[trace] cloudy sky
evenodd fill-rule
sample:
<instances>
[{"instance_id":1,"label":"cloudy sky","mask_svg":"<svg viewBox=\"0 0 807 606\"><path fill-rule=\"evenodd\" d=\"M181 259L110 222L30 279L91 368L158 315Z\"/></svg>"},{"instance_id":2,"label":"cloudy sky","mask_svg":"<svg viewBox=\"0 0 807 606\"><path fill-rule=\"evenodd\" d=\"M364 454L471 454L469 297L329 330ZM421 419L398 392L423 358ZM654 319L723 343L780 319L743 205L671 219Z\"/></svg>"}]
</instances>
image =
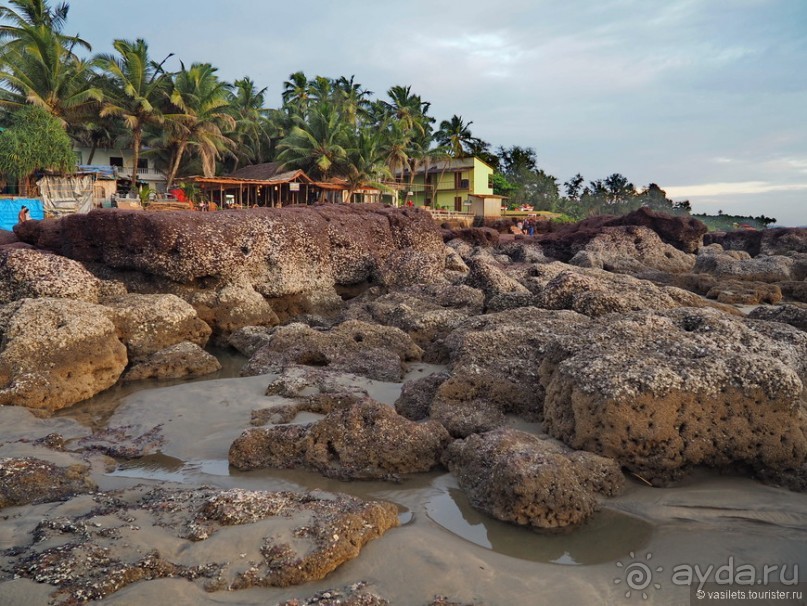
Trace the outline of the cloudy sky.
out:
<instances>
[{"instance_id":1,"label":"cloudy sky","mask_svg":"<svg viewBox=\"0 0 807 606\"><path fill-rule=\"evenodd\" d=\"M247 75L268 90L269 106L279 106L283 82L294 71L330 77L350 76L381 98L392 85L408 85L431 104L431 114L439 121L456 114L471 122L472 133L496 146L526 145L536 150L540 166L563 182L579 172L589 181L620 171L638 187L655 181L675 200L690 199L696 212L768 215L787 225L807 225L807 0L525 0L479 1L298 0L294 2L265 0L72 0L66 32L81 34L99 52L109 52L113 38L146 38L156 59L176 52L165 66L178 69L178 62L212 62L227 81Z\"/></svg>"}]
</instances>

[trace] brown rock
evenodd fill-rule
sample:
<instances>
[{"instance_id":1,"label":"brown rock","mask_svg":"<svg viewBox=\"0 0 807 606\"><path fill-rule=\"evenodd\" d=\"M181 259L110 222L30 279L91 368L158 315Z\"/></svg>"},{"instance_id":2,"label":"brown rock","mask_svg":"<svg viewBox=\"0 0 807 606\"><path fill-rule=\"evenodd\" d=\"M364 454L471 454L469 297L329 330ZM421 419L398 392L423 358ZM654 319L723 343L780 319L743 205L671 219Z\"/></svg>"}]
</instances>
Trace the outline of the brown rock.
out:
<instances>
[{"instance_id":1,"label":"brown rock","mask_svg":"<svg viewBox=\"0 0 807 606\"><path fill-rule=\"evenodd\" d=\"M308 426L291 425L247 430L230 446L229 463L240 470L268 467L290 468L301 467L315 470L328 477L343 479L389 479L398 475L429 471L439 463L441 453L450 440L447 432L437 422L414 423L400 416L390 407L369 399L345 409L334 410L322 420Z\"/></svg>"},{"instance_id":2,"label":"brown rock","mask_svg":"<svg viewBox=\"0 0 807 606\"><path fill-rule=\"evenodd\" d=\"M42 297L65 298L98 303L101 288L100 281L88 271L78 262L52 254L45 254L34 250L20 249L0 251L0 305L24 298L37 298Z\"/></svg>"},{"instance_id":3,"label":"brown rock","mask_svg":"<svg viewBox=\"0 0 807 606\"><path fill-rule=\"evenodd\" d=\"M122 380L126 382L147 379L177 379L198 377L214 373L221 369L221 365L215 357L205 351L195 343L184 341L154 353L138 363L134 364L124 375Z\"/></svg>"},{"instance_id":4,"label":"brown rock","mask_svg":"<svg viewBox=\"0 0 807 606\"><path fill-rule=\"evenodd\" d=\"M193 307L175 295L158 295L128 294L123 296L105 300L104 304L111 309L110 317L116 326L120 340L126 345L130 360L139 361L170 346L184 342L191 342L200 347L205 346L211 333L210 327L198 317Z\"/></svg>"},{"instance_id":5,"label":"brown rock","mask_svg":"<svg viewBox=\"0 0 807 606\"><path fill-rule=\"evenodd\" d=\"M65 500L74 495L94 491L97 487L88 475L89 467L82 465L73 465L69 467L60 467L40 459L27 457L25 458L0 458L0 508L46 502Z\"/></svg>"},{"instance_id":6,"label":"brown rock","mask_svg":"<svg viewBox=\"0 0 807 606\"><path fill-rule=\"evenodd\" d=\"M43 299L24 299L0 308L0 333L2 337L2 349L0 353L0 404L11 404L52 411L80 402L112 386L121 375L127 363L126 348L117 338L115 327L108 317L108 310L101 306L74 300L41 298Z\"/></svg>"},{"instance_id":7,"label":"brown rock","mask_svg":"<svg viewBox=\"0 0 807 606\"><path fill-rule=\"evenodd\" d=\"M512 429L500 429L453 442L446 451L443 458L444 463L457 477L458 482L474 507L497 519L540 529L555 529L581 524L598 509L597 495L612 496L620 492L625 482L617 462L589 453L575 452L556 442Z\"/></svg>"},{"instance_id":8,"label":"brown rock","mask_svg":"<svg viewBox=\"0 0 807 606\"><path fill-rule=\"evenodd\" d=\"M757 307L748 314L748 319L752 319L787 323L802 331L807 331L807 307L802 305L784 304L769 307L764 306Z\"/></svg>"},{"instance_id":9,"label":"brown rock","mask_svg":"<svg viewBox=\"0 0 807 606\"><path fill-rule=\"evenodd\" d=\"M547 393L544 406L546 430L572 447L611 457L651 482L662 484L679 476L691 465L722 467L740 464L759 470L798 469L807 461L807 421L802 410L802 378L807 376L807 335L785 324L743 320L711 310L684 308L665 312L640 312L596 321L578 335L564 335L554 340L544 358L540 373Z\"/></svg>"}]
</instances>

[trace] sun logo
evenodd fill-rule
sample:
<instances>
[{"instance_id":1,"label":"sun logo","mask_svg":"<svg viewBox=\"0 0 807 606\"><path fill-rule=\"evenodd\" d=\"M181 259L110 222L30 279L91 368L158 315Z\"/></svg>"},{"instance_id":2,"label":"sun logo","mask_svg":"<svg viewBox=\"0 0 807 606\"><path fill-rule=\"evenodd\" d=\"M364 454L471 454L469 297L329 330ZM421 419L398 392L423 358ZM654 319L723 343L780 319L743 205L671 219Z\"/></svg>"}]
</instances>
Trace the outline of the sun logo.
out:
<instances>
[{"instance_id":1,"label":"sun logo","mask_svg":"<svg viewBox=\"0 0 807 606\"><path fill-rule=\"evenodd\" d=\"M633 594L633 592L640 593L643 600L648 600L648 595L646 590L652 586L656 590L661 590L661 584L653 581L654 572L659 573L663 571L663 567L659 566L654 569L649 564L652 557L652 553L647 553L645 557L646 562L637 559L634 552L629 552L631 561L625 564L619 561L615 564L619 568L624 569L624 573L623 577L614 579L614 584L618 585L624 582L627 588L624 596L629 599Z\"/></svg>"}]
</instances>

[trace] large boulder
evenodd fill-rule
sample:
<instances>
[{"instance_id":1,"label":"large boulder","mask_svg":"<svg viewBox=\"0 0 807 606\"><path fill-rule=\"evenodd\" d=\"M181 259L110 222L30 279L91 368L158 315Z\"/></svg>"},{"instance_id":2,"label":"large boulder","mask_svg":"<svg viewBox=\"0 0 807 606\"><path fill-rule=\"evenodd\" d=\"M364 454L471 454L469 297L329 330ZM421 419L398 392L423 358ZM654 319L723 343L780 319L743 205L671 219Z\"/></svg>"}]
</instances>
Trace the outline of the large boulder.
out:
<instances>
[{"instance_id":1,"label":"large boulder","mask_svg":"<svg viewBox=\"0 0 807 606\"><path fill-rule=\"evenodd\" d=\"M0 251L0 305L24 298L37 298L41 297L64 298L98 303L101 290L101 282L78 262L53 254L47 254L34 250L18 249Z\"/></svg>"},{"instance_id":2,"label":"large boulder","mask_svg":"<svg viewBox=\"0 0 807 606\"><path fill-rule=\"evenodd\" d=\"M130 361L139 361L167 347L183 342L191 342L201 347L205 346L211 333L210 327L200 319L192 306L175 295L167 294L126 294L126 295L105 300L103 304L111 310L110 317L118 331L118 337L127 347Z\"/></svg>"},{"instance_id":3,"label":"large boulder","mask_svg":"<svg viewBox=\"0 0 807 606\"><path fill-rule=\"evenodd\" d=\"M807 376L807 334L785 324L738 319L710 309L683 308L664 312L642 312L602 318L576 334L561 335L553 341L543 359L541 373L546 393L544 411L546 431L570 446L611 457L653 484L665 484L696 464L721 468L739 464L755 470L793 471L803 467L807 458L807 416L803 402L804 380Z\"/></svg>"},{"instance_id":4,"label":"large boulder","mask_svg":"<svg viewBox=\"0 0 807 606\"><path fill-rule=\"evenodd\" d=\"M127 364L126 347L118 340L115 326L109 318L108 308L89 303L67 299L36 299L26 299L0 307L0 331L2 347L0 351L0 404L11 404L52 411L80 402L112 386L120 376Z\"/></svg>"},{"instance_id":5,"label":"large boulder","mask_svg":"<svg viewBox=\"0 0 807 606\"><path fill-rule=\"evenodd\" d=\"M229 463L241 471L259 468L291 468L300 467L315 470L328 477L343 479L390 479L399 475L428 471L439 464L442 452L451 439L443 427L434 421L415 423L399 415L389 406L366 399L360 403L333 411L320 421L310 425L285 425L247 430L231 444L229 455Z\"/></svg>"},{"instance_id":6,"label":"large boulder","mask_svg":"<svg viewBox=\"0 0 807 606\"><path fill-rule=\"evenodd\" d=\"M586 452L574 451L556 442L513 429L500 429L453 442L443 455L443 462L457 478L459 484L474 507L497 519L539 529L558 529L580 524L590 517L598 508L598 496L612 496L620 492L624 484L624 478L616 461Z\"/></svg>"},{"instance_id":7,"label":"large boulder","mask_svg":"<svg viewBox=\"0 0 807 606\"><path fill-rule=\"evenodd\" d=\"M514 278L510 276L494 261L485 256L477 256L467 260L470 271L465 281L466 285L481 290L486 294L486 302L498 295L505 294L522 294L529 295L529 290Z\"/></svg>"},{"instance_id":8,"label":"large boulder","mask_svg":"<svg viewBox=\"0 0 807 606\"><path fill-rule=\"evenodd\" d=\"M698 273L707 273L719 279L745 280L769 283L792 280L794 273L795 259L791 257L758 255L757 257L744 259L725 252L717 251L711 248L704 248L697 257L693 272Z\"/></svg>"},{"instance_id":9,"label":"large boulder","mask_svg":"<svg viewBox=\"0 0 807 606\"><path fill-rule=\"evenodd\" d=\"M606 228L621 226L638 226L645 227L655 232L663 242L671 245L685 253L694 253L703 245L703 238L707 231L706 225L691 217L673 216L643 208L620 217L606 216L593 217L577 223L563 226L552 232L538 236L537 239L547 256L563 261L568 261Z\"/></svg>"},{"instance_id":10,"label":"large boulder","mask_svg":"<svg viewBox=\"0 0 807 606\"><path fill-rule=\"evenodd\" d=\"M525 285L536 295L531 304L548 309L568 309L593 317L597 317L611 313L641 310L666 310L684 306L707 307L718 306L723 311L731 312L726 306L718 305L676 287L655 285L649 281L592 268L577 268L558 262L532 266L529 276L525 280Z\"/></svg>"},{"instance_id":11,"label":"large boulder","mask_svg":"<svg viewBox=\"0 0 807 606\"><path fill-rule=\"evenodd\" d=\"M630 225L626 226L605 228L591 240L569 260L569 264L584 267L591 267L619 273L638 273L650 270L655 270L674 273L691 271L695 263L695 256L684 252L665 242L653 231L646 227Z\"/></svg>"},{"instance_id":12,"label":"large boulder","mask_svg":"<svg viewBox=\"0 0 807 606\"><path fill-rule=\"evenodd\" d=\"M761 306L754 309L748 314L748 318L753 319L780 322L785 323L807 332L807 306L786 304L771 306Z\"/></svg>"},{"instance_id":13,"label":"large boulder","mask_svg":"<svg viewBox=\"0 0 807 606\"><path fill-rule=\"evenodd\" d=\"M209 375L221 369L221 365L215 357L205 351L195 343L184 341L165 348L150 355L134 364L124 375L122 380L126 382L147 379L185 379Z\"/></svg>"},{"instance_id":14,"label":"large boulder","mask_svg":"<svg viewBox=\"0 0 807 606\"><path fill-rule=\"evenodd\" d=\"M773 228L762 230L739 230L728 232L715 232L707 234L704 239L705 244L717 243L727 250L739 250L747 252L752 256L762 255L789 255L793 253L807 253L807 228Z\"/></svg>"},{"instance_id":15,"label":"large boulder","mask_svg":"<svg viewBox=\"0 0 807 606\"><path fill-rule=\"evenodd\" d=\"M247 376L278 372L290 365L300 365L320 367L356 374L382 381L399 382L403 375L403 362L421 359L423 351L400 329L372 324L356 320L349 320L327 331L319 331L301 323L295 323L274 329L267 344L256 351L242 371L242 375Z\"/></svg>"},{"instance_id":16,"label":"large boulder","mask_svg":"<svg viewBox=\"0 0 807 606\"><path fill-rule=\"evenodd\" d=\"M453 435L469 435L465 431L476 432L468 422L480 416L463 415L463 411L470 412L469 407L490 411L492 406L499 414L516 413L534 421L542 418L544 389L540 381L539 366L548 345L557 335L578 333L584 330L590 319L584 315L565 310L553 310L525 307L510 311L471 318L447 337L446 346L450 353L450 366L453 376L439 386L434 397L442 420L454 429ZM451 413L453 409L460 418Z\"/></svg>"}]
</instances>

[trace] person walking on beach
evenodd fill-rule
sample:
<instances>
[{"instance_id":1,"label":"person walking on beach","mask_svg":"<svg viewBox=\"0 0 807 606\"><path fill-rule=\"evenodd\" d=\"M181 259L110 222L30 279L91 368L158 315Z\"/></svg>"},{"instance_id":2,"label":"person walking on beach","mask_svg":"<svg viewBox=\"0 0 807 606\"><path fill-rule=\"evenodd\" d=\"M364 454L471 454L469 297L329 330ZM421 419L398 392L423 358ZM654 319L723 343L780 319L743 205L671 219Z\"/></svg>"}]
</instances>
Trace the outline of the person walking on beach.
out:
<instances>
[{"instance_id":1,"label":"person walking on beach","mask_svg":"<svg viewBox=\"0 0 807 606\"><path fill-rule=\"evenodd\" d=\"M29 220L29 210L27 206L23 205L20 210L18 214L18 223L22 223L28 220Z\"/></svg>"}]
</instances>

